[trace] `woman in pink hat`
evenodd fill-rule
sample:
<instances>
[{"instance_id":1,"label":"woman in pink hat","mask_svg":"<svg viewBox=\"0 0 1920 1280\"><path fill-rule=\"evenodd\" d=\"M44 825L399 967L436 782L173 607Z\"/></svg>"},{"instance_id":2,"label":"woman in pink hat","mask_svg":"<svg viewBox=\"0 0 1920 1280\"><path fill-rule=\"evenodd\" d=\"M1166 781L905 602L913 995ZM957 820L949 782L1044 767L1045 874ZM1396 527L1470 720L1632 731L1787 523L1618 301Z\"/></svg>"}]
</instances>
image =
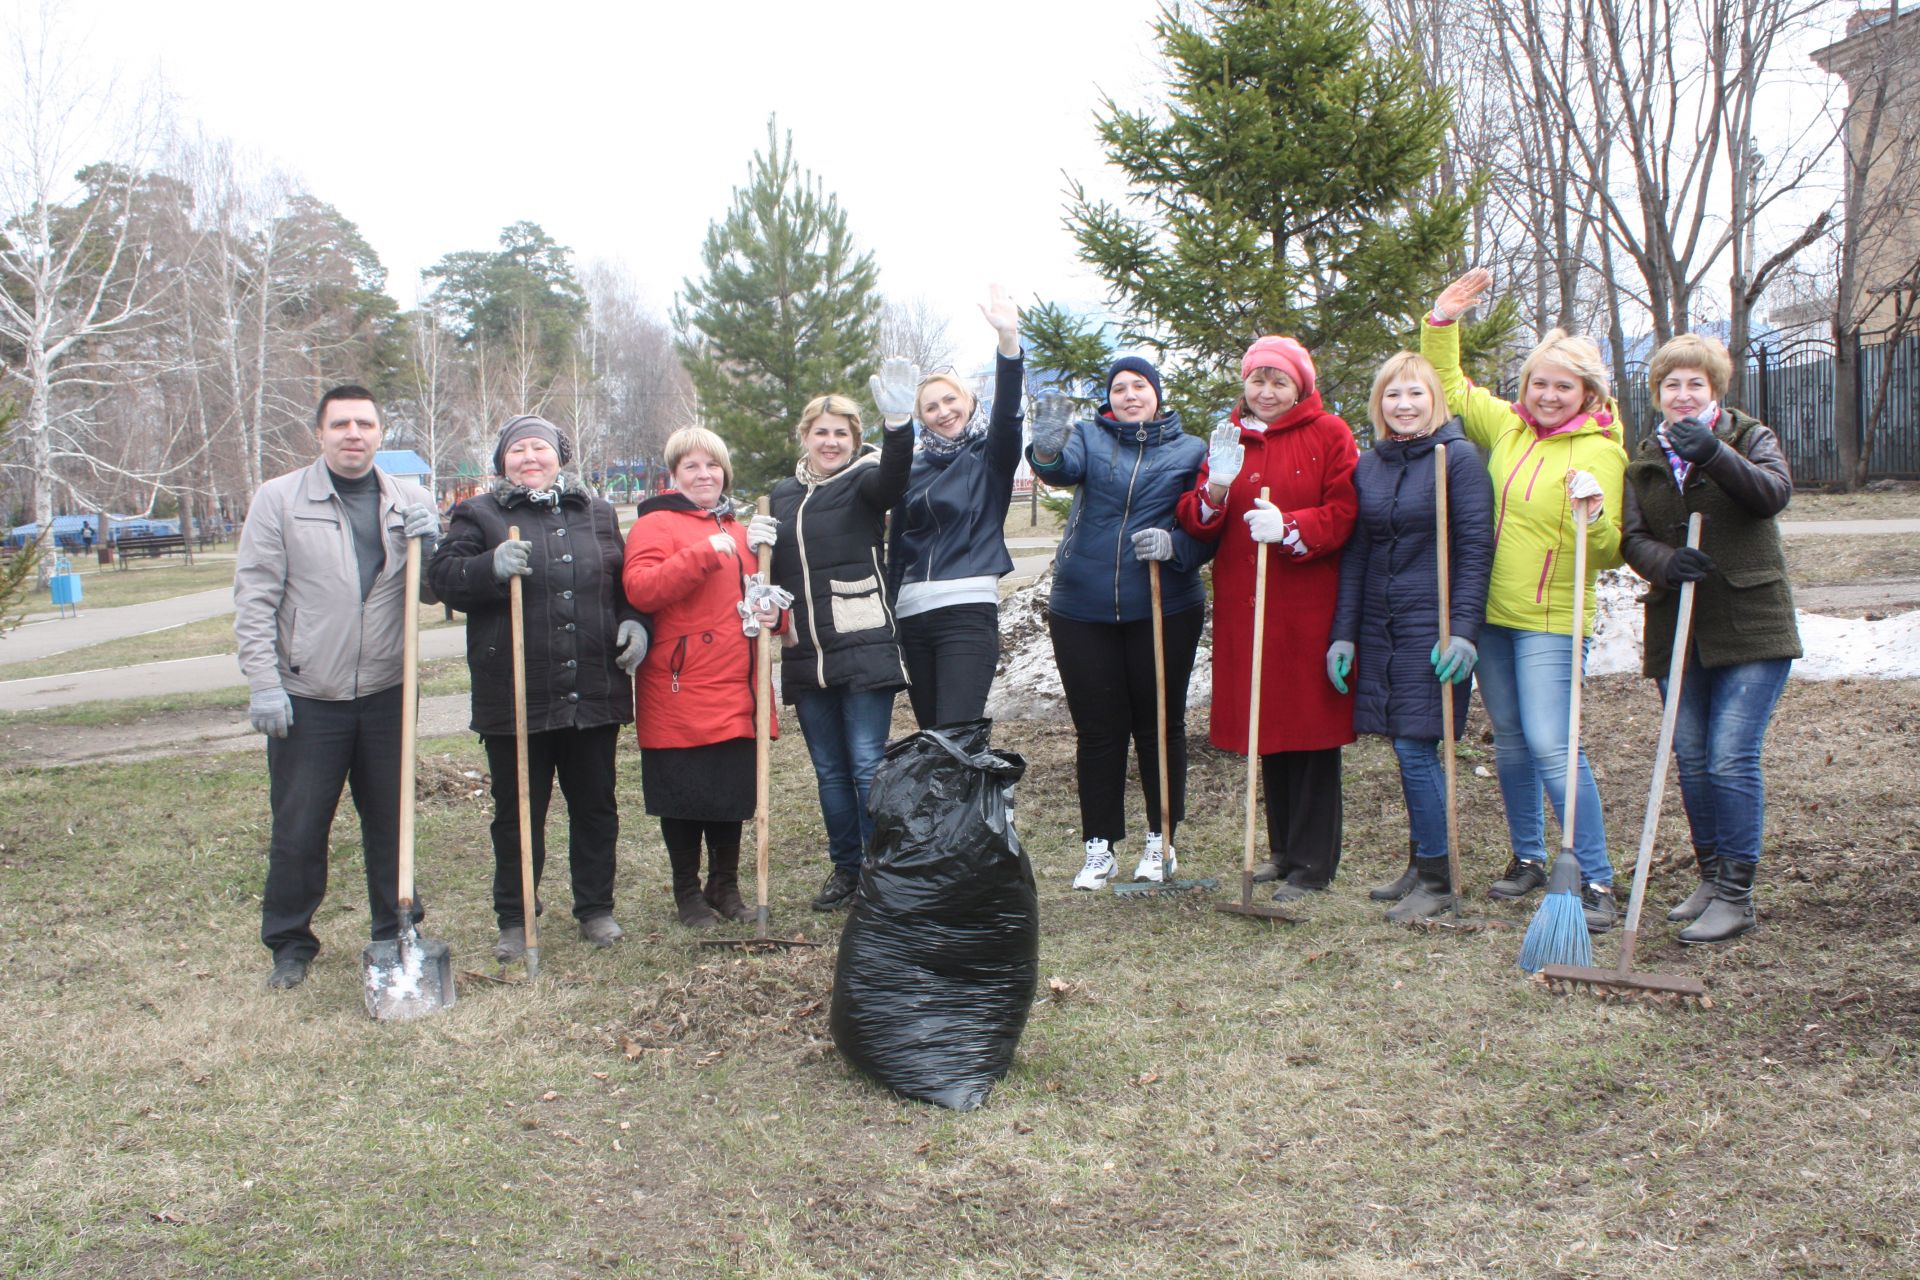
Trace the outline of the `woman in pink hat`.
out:
<instances>
[{"instance_id":1,"label":"woman in pink hat","mask_svg":"<svg viewBox=\"0 0 1920 1280\"><path fill-rule=\"evenodd\" d=\"M1342 842L1341 747L1354 741L1351 698L1332 689L1323 672L1338 592L1340 550L1353 530L1358 505L1352 480L1358 455L1349 425L1322 406L1311 356L1291 337L1260 337L1242 357L1243 393L1226 423L1214 430L1197 486L1178 505L1179 524L1194 538L1219 544L1214 573L1213 692L1209 739L1220 750L1243 752L1248 742L1256 545L1269 543L1258 742L1267 810L1271 858L1255 879L1282 881L1273 897L1282 903L1325 888L1335 876Z\"/></svg>"}]
</instances>

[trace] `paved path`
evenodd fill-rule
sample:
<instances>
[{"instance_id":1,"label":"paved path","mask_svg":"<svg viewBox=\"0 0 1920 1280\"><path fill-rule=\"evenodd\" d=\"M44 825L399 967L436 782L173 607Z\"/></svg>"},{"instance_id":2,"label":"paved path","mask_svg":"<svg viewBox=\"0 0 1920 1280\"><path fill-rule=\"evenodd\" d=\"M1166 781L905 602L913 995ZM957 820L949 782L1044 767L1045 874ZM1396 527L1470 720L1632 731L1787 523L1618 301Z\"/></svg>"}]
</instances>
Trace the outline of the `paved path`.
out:
<instances>
[{"instance_id":1,"label":"paved path","mask_svg":"<svg viewBox=\"0 0 1920 1280\"><path fill-rule=\"evenodd\" d=\"M245 683L233 654L227 653L61 675L0 682L0 706L15 711L29 711L88 702L245 687ZM424 630L419 640L422 661L465 655L464 625Z\"/></svg>"},{"instance_id":2,"label":"paved path","mask_svg":"<svg viewBox=\"0 0 1920 1280\"><path fill-rule=\"evenodd\" d=\"M127 606L90 609L83 607L78 617L29 620L0 639L0 662L11 663L31 661L91 645L137 636L232 613L234 608L231 585L175 597Z\"/></svg>"}]
</instances>

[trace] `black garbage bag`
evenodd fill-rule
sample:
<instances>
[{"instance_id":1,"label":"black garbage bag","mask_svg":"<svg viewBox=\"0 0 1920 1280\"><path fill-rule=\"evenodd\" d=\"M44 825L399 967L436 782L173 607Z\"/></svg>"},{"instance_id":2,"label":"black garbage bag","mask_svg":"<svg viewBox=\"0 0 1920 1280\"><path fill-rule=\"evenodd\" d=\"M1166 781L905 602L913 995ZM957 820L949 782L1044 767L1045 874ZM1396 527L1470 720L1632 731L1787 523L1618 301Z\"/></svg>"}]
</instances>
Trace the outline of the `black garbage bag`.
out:
<instances>
[{"instance_id":1,"label":"black garbage bag","mask_svg":"<svg viewBox=\"0 0 1920 1280\"><path fill-rule=\"evenodd\" d=\"M924 731L890 744L869 794L875 826L858 893L844 927L837 958L829 1022L838 1052L878 1083L903 1095L959 1110L976 1109L1011 1066L1038 981L1038 905L1032 868L1011 824L1012 787L1027 767L1022 756L990 750L991 720L980 720Z\"/></svg>"}]
</instances>

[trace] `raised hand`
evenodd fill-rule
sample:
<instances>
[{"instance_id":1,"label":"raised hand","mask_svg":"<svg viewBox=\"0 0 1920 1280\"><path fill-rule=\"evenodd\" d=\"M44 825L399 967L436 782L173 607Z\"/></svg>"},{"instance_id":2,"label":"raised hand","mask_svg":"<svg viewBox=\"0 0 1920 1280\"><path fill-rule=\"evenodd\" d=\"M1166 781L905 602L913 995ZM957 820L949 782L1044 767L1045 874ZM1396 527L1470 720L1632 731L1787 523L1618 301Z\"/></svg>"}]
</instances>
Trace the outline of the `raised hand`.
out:
<instances>
[{"instance_id":1,"label":"raised hand","mask_svg":"<svg viewBox=\"0 0 1920 1280\"><path fill-rule=\"evenodd\" d=\"M1072 427L1073 400L1055 390L1048 390L1038 397L1034 414L1029 424L1030 440L1035 453L1049 459L1058 456Z\"/></svg>"},{"instance_id":2,"label":"raised hand","mask_svg":"<svg viewBox=\"0 0 1920 1280\"><path fill-rule=\"evenodd\" d=\"M922 376L918 365L902 357L894 356L884 361L878 374L869 377L870 394L887 427L902 427L910 420L915 408L915 397Z\"/></svg>"},{"instance_id":3,"label":"raised hand","mask_svg":"<svg viewBox=\"0 0 1920 1280\"><path fill-rule=\"evenodd\" d=\"M1433 313L1436 318L1447 321L1456 320L1467 311L1478 305L1483 296L1492 285L1492 274L1484 268L1473 268L1443 289L1433 307Z\"/></svg>"},{"instance_id":4,"label":"raised hand","mask_svg":"<svg viewBox=\"0 0 1920 1280\"><path fill-rule=\"evenodd\" d=\"M1719 452L1721 445L1714 432L1696 419L1688 417L1666 425L1667 437L1675 454L1690 463L1703 464L1711 461Z\"/></svg>"},{"instance_id":5,"label":"raised hand","mask_svg":"<svg viewBox=\"0 0 1920 1280\"><path fill-rule=\"evenodd\" d=\"M999 348L1002 355L1011 358L1019 353L1018 329L1019 325L1018 309L1012 299L1000 285L994 284L989 287L989 301L981 305L982 313L999 336Z\"/></svg>"},{"instance_id":6,"label":"raised hand","mask_svg":"<svg viewBox=\"0 0 1920 1280\"><path fill-rule=\"evenodd\" d=\"M1228 488L1241 471L1244 461L1245 450L1240 438L1240 429L1230 422L1216 428L1209 438L1208 469L1208 484L1223 490Z\"/></svg>"}]
</instances>

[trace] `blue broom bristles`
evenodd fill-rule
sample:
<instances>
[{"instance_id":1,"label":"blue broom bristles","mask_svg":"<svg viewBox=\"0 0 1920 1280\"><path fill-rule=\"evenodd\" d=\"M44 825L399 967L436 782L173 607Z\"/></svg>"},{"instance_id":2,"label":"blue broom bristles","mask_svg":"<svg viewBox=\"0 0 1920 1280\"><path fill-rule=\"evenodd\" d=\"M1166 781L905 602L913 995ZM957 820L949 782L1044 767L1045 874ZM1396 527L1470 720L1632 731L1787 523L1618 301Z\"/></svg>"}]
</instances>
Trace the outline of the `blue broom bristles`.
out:
<instances>
[{"instance_id":1,"label":"blue broom bristles","mask_svg":"<svg viewBox=\"0 0 1920 1280\"><path fill-rule=\"evenodd\" d=\"M1536 973L1549 964L1588 966L1593 965L1593 951L1578 891L1580 881L1577 864L1569 852L1563 849L1551 868L1546 892L1526 932L1517 963L1527 973Z\"/></svg>"}]
</instances>

